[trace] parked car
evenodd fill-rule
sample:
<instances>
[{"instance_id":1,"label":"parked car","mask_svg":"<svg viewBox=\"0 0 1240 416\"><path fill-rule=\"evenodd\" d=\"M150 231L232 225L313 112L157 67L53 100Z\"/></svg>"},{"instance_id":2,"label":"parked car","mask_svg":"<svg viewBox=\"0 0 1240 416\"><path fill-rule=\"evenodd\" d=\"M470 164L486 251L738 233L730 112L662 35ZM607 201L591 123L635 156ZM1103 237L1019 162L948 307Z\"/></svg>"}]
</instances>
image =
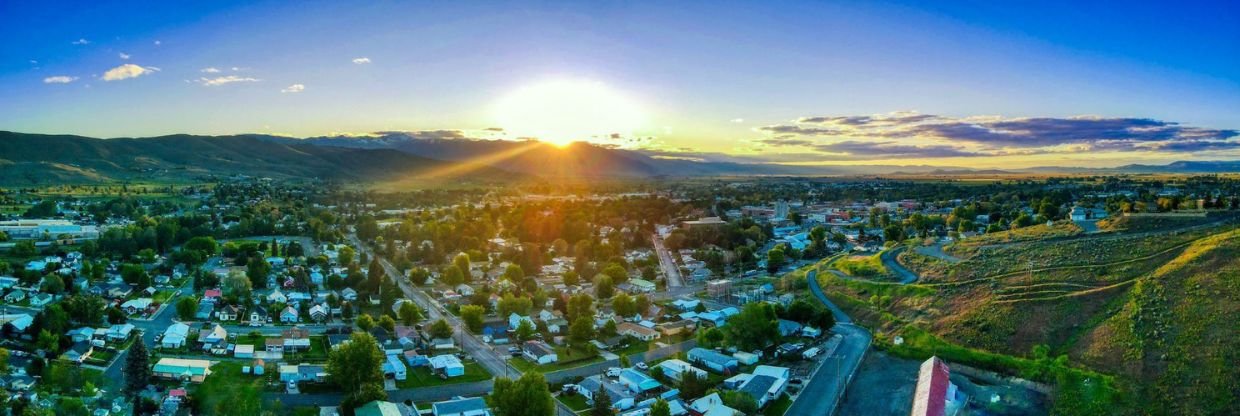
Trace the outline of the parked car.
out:
<instances>
[{"instance_id":1,"label":"parked car","mask_svg":"<svg viewBox=\"0 0 1240 416\"><path fill-rule=\"evenodd\" d=\"M642 362L637 362L639 363L636 363L635 367L642 370L646 370L648 369L648 365L646 363Z\"/></svg>"},{"instance_id":2,"label":"parked car","mask_svg":"<svg viewBox=\"0 0 1240 416\"><path fill-rule=\"evenodd\" d=\"M605 375L608 377L619 377L620 373L621 373L622 369L618 367L611 367L606 370Z\"/></svg>"},{"instance_id":3,"label":"parked car","mask_svg":"<svg viewBox=\"0 0 1240 416\"><path fill-rule=\"evenodd\" d=\"M514 357L516 357L522 355L522 351L518 348L514 346L515 347L510 347L507 349L509 354Z\"/></svg>"}]
</instances>

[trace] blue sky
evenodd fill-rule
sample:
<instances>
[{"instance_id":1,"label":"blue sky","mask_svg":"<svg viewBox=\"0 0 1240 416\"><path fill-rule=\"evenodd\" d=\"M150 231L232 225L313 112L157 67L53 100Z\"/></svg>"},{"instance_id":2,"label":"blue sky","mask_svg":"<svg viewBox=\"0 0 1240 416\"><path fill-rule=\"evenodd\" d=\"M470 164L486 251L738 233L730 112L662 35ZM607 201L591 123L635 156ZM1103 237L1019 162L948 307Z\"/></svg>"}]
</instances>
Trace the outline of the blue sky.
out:
<instances>
[{"instance_id":1,"label":"blue sky","mask_svg":"<svg viewBox=\"0 0 1240 416\"><path fill-rule=\"evenodd\" d=\"M301 136L398 130L461 129L468 135L498 125L493 103L512 91L548 80L577 79L600 83L630 99L647 117L624 134L628 146L642 146L667 155L806 163L922 163L982 166L1057 164L1095 165L1236 157L1235 132L1240 122L1240 6L1224 2L1080 4L1076 2L977 2L588 2L402 3L285 2L181 4L13 2L0 3L0 129L106 137L257 132Z\"/></svg>"}]
</instances>

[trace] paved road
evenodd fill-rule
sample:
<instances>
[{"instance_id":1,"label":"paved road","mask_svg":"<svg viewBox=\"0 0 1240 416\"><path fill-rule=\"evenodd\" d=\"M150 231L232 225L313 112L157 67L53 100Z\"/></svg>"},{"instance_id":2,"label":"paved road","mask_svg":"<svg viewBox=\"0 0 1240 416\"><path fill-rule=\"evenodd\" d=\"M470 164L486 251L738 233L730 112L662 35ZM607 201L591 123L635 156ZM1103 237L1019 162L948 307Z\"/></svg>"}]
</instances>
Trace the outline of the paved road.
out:
<instances>
[{"instance_id":1,"label":"paved road","mask_svg":"<svg viewBox=\"0 0 1240 416\"><path fill-rule=\"evenodd\" d=\"M907 248L902 246L889 250L885 250L880 254L880 258L885 267L895 273L901 279L900 284L909 284L915 282L919 279L918 275L908 270L897 261L898 255Z\"/></svg>"},{"instance_id":2,"label":"paved road","mask_svg":"<svg viewBox=\"0 0 1240 416\"><path fill-rule=\"evenodd\" d=\"M843 336L840 344L833 355L826 357L815 371L788 410L786 415L833 415L850 381L857 370L865 353L870 347L872 336L866 329L853 324L851 318L827 299L816 279L816 272L811 271L808 277L810 290L821 302L831 310L837 323L831 330Z\"/></svg>"},{"instance_id":3,"label":"paved road","mask_svg":"<svg viewBox=\"0 0 1240 416\"><path fill-rule=\"evenodd\" d=\"M174 303L182 296L191 294L193 290L193 279L191 278L179 289L177 293L170 297L150 319L130 319L129 323L133 324L139 333L139 342L143 342L147 347L148 351L154 350L155 337L163 332L174 323L175 311ZM119 352L115 358L104 371L104 379L114 384L115 391L120 391L123 385L123 373L124 363L129 352L129 348Z\"/></svg>"},{"instance_id":4,"label":"paved road","mask_svg":"<svg viewBox=\"0 0 1240 416\"><path fill-rule=\"evenodd\" d=\"M659 259L660 265L663 270L668 283L668 288L674 288L683 286L683 280L678 267L675 264L669 250L665 247L662 238L660 238L656 232L652 237L652 243Z\"/></svg>"},{"instance_id":5,"label":"paved road","mask_svg":"<svg viewBox=\"0 0 1240 416\"><path fill-rule=\"evenodd\" d=\"M398 271L387 259L379 257L380 263L389 278L396 282L406 297L412 300L427 313L427 318L431 321L443 319L449 323L454 332L453 337L464 351L476 359L480 365L493 375L510 374L521 374L519 370L511 366L502 358L473 335L467 332L464 323L455 316L449 313L437 302L432 299L423 291L414 287L405 276ZM373 258L375 254L353 234L348 237L354 245Z\"/></svg>"}]
</instances>

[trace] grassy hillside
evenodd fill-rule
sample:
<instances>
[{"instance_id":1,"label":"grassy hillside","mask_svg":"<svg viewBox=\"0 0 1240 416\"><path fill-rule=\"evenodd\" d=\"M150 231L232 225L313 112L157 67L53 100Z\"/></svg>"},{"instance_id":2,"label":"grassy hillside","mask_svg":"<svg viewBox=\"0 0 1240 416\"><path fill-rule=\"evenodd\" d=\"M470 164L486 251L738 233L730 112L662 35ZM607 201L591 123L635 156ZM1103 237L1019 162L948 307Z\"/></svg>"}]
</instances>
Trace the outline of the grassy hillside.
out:
<instances>
[{"instance_id":1,"label":"grassy hillside","mask_svg":"<svg viewBox=\"0 0 1240 416\"><path fill-rule=\"evenodd\" d=\"M1051 232L1041 239L1020 238L956 248L966 258L958 263L934 261L915 254L899 258L916 269L938 272L928 283L904 286L894 284L850 281L825 274L819 278L830 296L876 333L877 343L909 357L936 353L951 360L1019 375L1056 385L1055 414L1234 414L1240 410L1240 390L1233 381L1240 377L1240 323L1240 234L1228 225L1152 232L1144 225L1139 232L1067 237ZM895 336L903 337L905 345L898 347L891 343Z\"/></svg>"},{"instance_id":2,"label":"grassy hillside","mask_svg":"<svg viewBox=\"0 0 1240 416\"><path fill-rule=\"evenodd\" d=\"M385 149L355 149L275 142L252 136L225 136L213 137L182 135L141 138L96 139L69 135L46 135L0 132L0 186L22 186L48 184L73 184L130 181L186 182L212 176L243 175L293 179L373 182L398 180L451 169L454 164L420 157ZM456 177L500 179L507 175L495 169L483 168L464 171Z\"/></svg>"}]
</instances>

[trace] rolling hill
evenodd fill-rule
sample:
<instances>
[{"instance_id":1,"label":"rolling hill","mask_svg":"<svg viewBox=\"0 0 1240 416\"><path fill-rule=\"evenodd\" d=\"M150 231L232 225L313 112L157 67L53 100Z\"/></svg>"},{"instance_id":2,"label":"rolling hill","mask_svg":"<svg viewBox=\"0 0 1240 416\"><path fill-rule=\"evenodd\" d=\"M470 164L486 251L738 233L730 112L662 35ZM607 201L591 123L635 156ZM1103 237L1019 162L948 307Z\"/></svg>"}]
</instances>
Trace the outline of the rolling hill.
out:
<instances>
[{"instance_id":1,"label":"rolling hill","mask_svg":"<svg viewBox=\"0 0 1240 416\"><path fill-rule=\"evenodd\" d=\"M50 184L151 180L164 181L188 181L206 177L240 174L259 177L345 181L389 181L451 169L455 164L408 154L390 149L356 149L264 140L255 135L217 136L174 135L146 138L100 139L68 135L48 135L0 132L0 184L12 186ZM459 176L467 176L472 179L496 180L512 176L496 169L483 168L460 171Z\"/></svg>"}]
</instances>

